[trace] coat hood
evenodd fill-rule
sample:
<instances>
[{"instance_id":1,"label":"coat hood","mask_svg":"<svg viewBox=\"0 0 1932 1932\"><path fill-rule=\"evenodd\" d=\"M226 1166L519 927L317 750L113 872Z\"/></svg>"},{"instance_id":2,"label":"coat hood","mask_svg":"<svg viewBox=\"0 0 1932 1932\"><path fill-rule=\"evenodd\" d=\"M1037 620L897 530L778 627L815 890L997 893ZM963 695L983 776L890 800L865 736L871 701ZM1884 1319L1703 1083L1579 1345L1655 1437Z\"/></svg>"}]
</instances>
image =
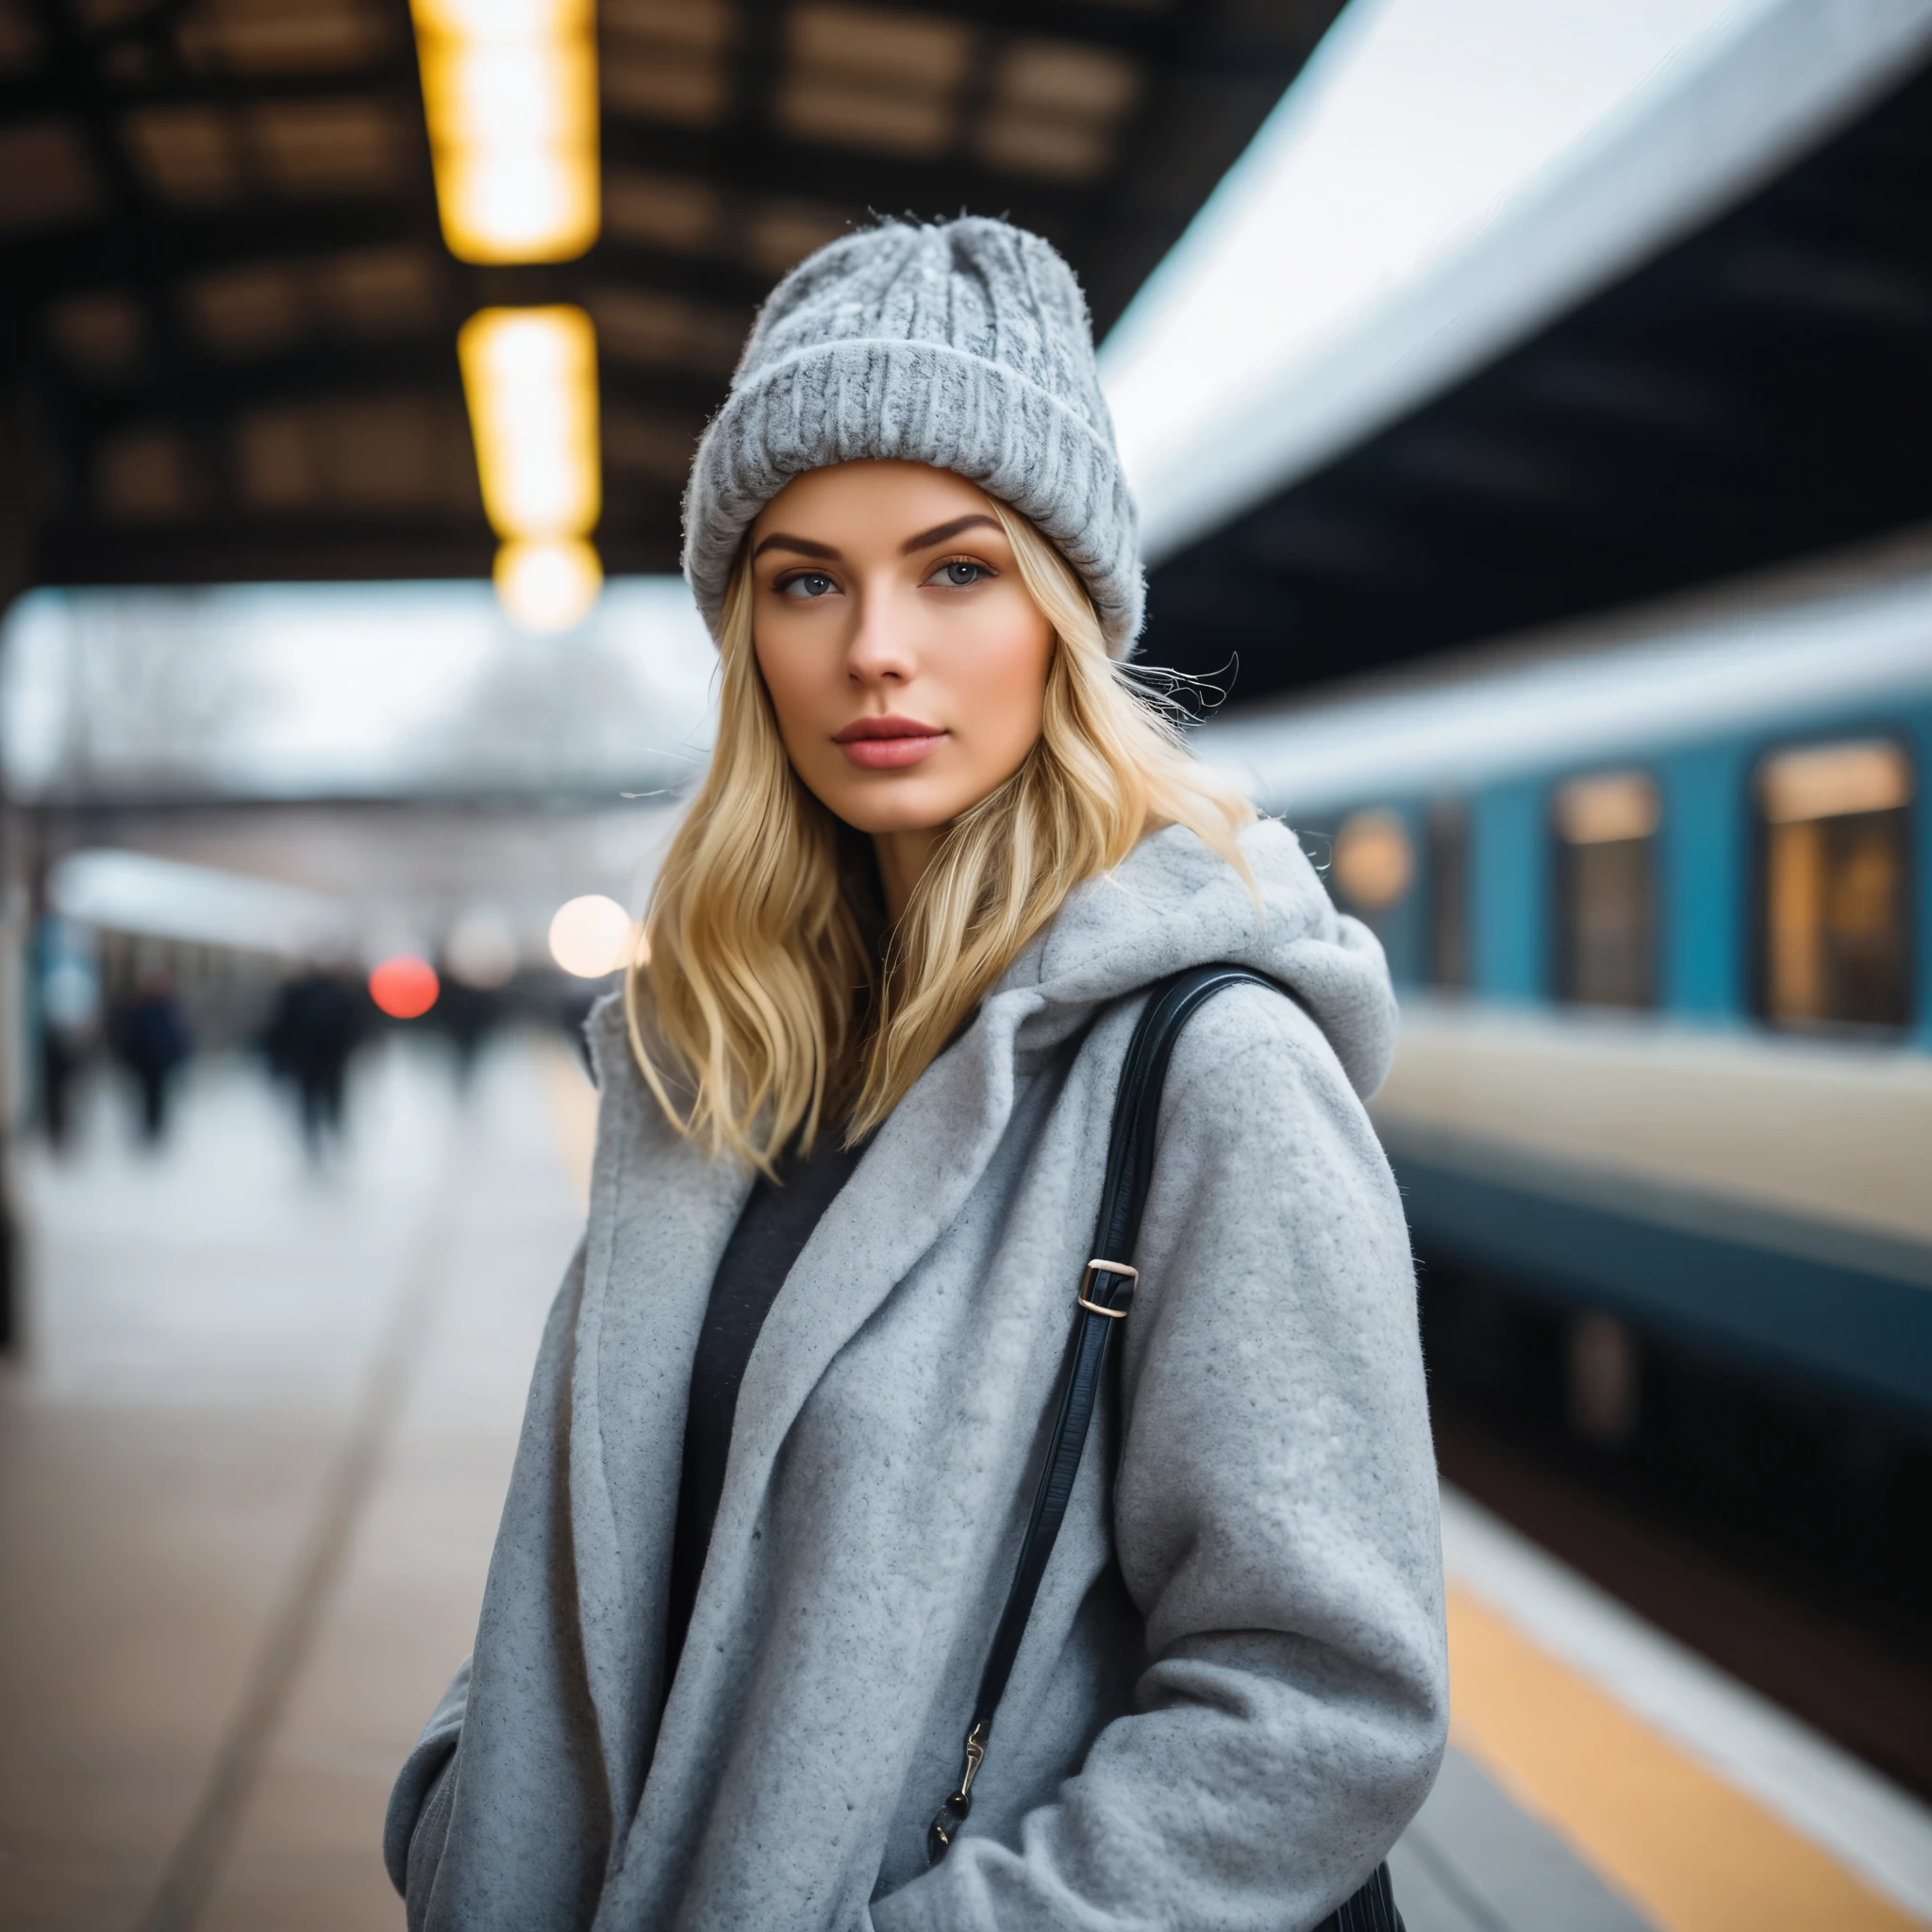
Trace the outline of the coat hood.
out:
<instances>
[{"instance_id":1,"label":"coat hood","mask_svg":"<svg viewBox=\"0 0 1932 1932\"><path fill-rule=\"evenodd\" d=\"M1245 828L1239 841L1258 890L1259 908L1245 881L1189 828L1173 825L1143 840L1120 866L1074 891L1052 924L1010 968L991 999L1031 1000L1035 1008L1019 1022L1014 1043L1023 1050L1051 1047L1082 1025L1094 1008L1193 966L1227 962L1259 971L1286 988L1321 1026L1357 1093L1365 1099L1380 1086L1392 1056L1398 1011L1380 943L1361 922L1337 911L1292 831L1277 821L1262 820Z\"/></svg>"}]
</instances>

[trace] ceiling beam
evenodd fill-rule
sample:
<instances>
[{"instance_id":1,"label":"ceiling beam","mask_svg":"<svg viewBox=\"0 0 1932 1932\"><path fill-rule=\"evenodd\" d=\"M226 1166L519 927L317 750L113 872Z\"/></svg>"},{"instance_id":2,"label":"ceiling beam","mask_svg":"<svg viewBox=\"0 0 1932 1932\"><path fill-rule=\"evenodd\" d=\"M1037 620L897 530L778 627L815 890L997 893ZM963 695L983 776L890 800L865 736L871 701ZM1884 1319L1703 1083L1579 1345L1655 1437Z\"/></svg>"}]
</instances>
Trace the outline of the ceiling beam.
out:
<instances>
[{"instance_id":1,"label":"ceiling beam","mask_svg":"<svg viewBox=\"0 0 1932 1932\"><path fill-rule=\"evenodd\" d=\"M607 113L603 131L606 164L696 177L741 194L818 200L852 210L951 215L963 208L981 212L1027 209L1039 226L1068 226L1095 191L1090 186L1069 186L988 169L958 150L929 159L800 139L774 128L763 118L755 125L699 130Z\"/></svg>"},{"instance_id":2,"label":"ceiling beam","mask_svg":"<svg viewBox=\"0 0 1932 1932\"><path fill-rule=\"evenodd\" d=\"M151 209L152 219L165 229L165 279L265 260L313 258L347 250L421 239L424 226L416 211L395 199L291 205L273 201L225 210ZM116 216L65 231L19 241L0 248L0 272L20 300L29 292L40 299L125 284L129 278L125 221Z\"/></svg>"},{"instance_id":3,"label":"ceiling beam","mask_svg":"<svg viewBox=\"0 0 1932 1932\"><path fill-rule=\"evenodd\" d=\"M198 72L175 64L114 86L108 101L118 117L155 108L194 107L246 108L319 101L408 97L418 100L415 61L391 55L369 65L338 69L243 75L218 69ZM0 129L78 105L74 96L63 92L52 97L45 77L30 74L0 82Z\"/></svg>"},{"instance_id":4,"label":"ceiling beam","mask_svg":"<svg viewBox=\"0 0 1932 1932\"><path fill-rule=\"evenodd\" d=\"M77 518L60 520L44 528L36 549L39 581L70 585L410 578L487 577L496 546L481 521L405 517L392 513L325 521L306 514L294 525L265 520L238 528L234 519L133 527Z\"/></svg>"}]
</instances>

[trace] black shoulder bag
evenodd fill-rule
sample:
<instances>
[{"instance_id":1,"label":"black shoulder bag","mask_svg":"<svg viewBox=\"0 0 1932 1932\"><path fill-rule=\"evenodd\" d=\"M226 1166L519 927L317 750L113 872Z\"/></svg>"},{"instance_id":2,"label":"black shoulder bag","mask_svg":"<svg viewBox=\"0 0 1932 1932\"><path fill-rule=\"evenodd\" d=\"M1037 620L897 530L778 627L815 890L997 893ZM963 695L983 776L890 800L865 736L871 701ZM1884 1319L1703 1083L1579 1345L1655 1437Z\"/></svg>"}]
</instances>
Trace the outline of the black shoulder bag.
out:
<instances>
[{"instance_id":1,"label":"black shoulder bag","mask_svg":"<svg viewBox=\"0 0 1932 1932\"><path fill-rule=\"evenodd\" d=\"M1015 1575L988 1656L965 1743L961 1780L930 1823L927 1844L930 1863L940 1862L970 1811L972 1785L985 1756L995 1715L1067 1507L1098 1395L1115 1326L1126 1317L1138 1276L1127 1258L1134 1250L1151 1179L1158 1118L1168 1064L1180 1029L1198 1006L1230 986L1250 982L1281 992L1276 983L1241 967L1220 965L1193 969L1168 981L1149 998L1127 1049L1114 1108L1099 1218L1092 1251L1076 1293L1077 1310L1053 1431L1039 1479ZM1314 1932L1404 1932L1386 1863Z\"/></svg>"}]
</instances>

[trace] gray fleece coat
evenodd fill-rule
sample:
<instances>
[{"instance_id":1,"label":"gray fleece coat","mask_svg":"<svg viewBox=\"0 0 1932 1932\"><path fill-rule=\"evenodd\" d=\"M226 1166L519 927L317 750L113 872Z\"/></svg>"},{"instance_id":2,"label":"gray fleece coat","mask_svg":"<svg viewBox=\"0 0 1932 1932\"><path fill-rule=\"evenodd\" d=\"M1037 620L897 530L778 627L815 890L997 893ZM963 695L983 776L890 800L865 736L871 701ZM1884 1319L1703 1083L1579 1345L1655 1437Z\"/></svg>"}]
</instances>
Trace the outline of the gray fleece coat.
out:
<instances>
[{"instance_id":1,"label":"gray fleece coat","mask_svg":"<svg viewBox=\"0 0 1932 1932\"><path fill-rule=\"evenodd\" d=\"M1035 1932L1158 1927L1289 1932L1313 1924L1362 1882L1425 1796L1444 1745L1447 1690L1436 1496L1408 1248L1399 1198L1362 1107L1390 1057L1394 1004L1375 941L1334 910L1289 831L1265 822L1243 836L1265 907L1185 828L1166 829L1074 896L886 1123L783 1284L743 1378L717 1524L681 1663L665 1698L666 1593L690 1371L713 1274L749 1182L672 1133L630 1064L621 1013L607 1004L591 1024L603 1096L588 1230L547 1324L475 1647L397 1782L385 1849L415 1925L440 1932ZM1224 959L1259 968L1295 995L1238 987L1190 1021L1169 1072L1118 1400L1097 1423L976 1783L971 1821L943 1865L926 1869L925 1825L953 1783L977 1678L1010 1576L1097 1208L1111 1102L1141 988L1180 968Z\"/></svg>"}]
</instances>

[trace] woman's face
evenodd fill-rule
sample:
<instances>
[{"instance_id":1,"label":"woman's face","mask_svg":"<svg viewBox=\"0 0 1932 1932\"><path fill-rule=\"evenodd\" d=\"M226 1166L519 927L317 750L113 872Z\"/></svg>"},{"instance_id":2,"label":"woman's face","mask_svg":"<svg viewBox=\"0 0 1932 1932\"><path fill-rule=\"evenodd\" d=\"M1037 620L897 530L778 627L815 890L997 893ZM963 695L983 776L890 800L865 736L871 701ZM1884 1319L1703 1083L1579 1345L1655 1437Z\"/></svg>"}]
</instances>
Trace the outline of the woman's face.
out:
<instances>
[{"instance_id":1,"label":"woman's face","mask_svg":"<svg viewBox=\"0 0 1932 1932\"><path fill-rule=\"evenodd\" d=\"M901 461L862 461L814 471L794 480L768 505L752 528L755 649L791 762L805 784L840 820L878 838L936 833L1017 772L1040 736L1054 633L1021 581L1012 552L981 491L949 472Z\"/></svg>"}]
</instances>

